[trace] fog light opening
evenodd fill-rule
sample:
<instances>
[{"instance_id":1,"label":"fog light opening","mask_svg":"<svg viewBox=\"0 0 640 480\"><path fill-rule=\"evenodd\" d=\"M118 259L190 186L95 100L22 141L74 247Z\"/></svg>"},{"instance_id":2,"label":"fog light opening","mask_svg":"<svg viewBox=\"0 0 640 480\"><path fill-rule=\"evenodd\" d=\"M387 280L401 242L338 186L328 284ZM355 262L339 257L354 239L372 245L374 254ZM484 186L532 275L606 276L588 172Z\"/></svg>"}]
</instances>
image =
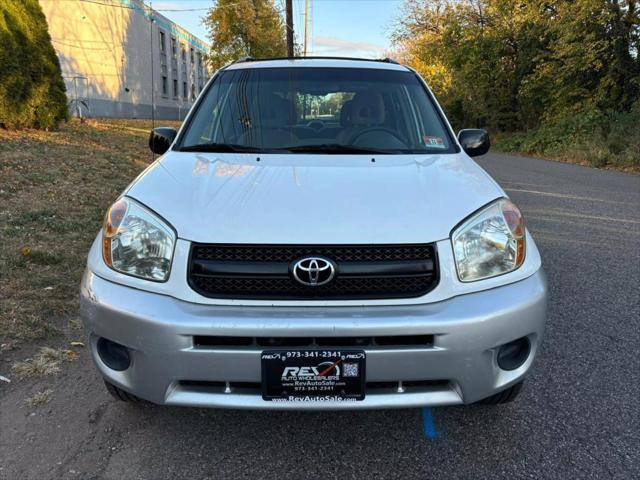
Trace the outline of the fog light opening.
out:
<instances>
[{"instance_id":1,"label":"fog light opening","mask_svg":"<svg viewBox=\"0 0 640 480\"><path fill-rule=\"evenodd\" d=\"M103 363L113 370L119 371L123 371L129 368L131 361L128 349L124 346L104 338L100 338L97 343L97 349L99 356Z\"/></svg>"},{"instance_id":2,"label":"fog light opening","mask_svg":"<svg viewBox=\"0 0 640 480\"><path fill-rule=\"evenodd\" d=\"M498 365L501 369L509 371L514 370L523 365L529 356L531 348L530 341L526 336L503 345L498 349L497 360Z\"/></svg>"}]
</instances>

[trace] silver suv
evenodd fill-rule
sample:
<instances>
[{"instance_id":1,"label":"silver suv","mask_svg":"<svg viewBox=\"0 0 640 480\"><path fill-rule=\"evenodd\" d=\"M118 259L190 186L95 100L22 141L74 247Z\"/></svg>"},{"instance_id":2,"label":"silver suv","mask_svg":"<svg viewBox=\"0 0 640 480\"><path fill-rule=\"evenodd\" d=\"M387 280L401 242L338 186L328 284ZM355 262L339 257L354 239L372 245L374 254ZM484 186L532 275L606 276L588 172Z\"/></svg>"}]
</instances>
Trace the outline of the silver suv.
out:
<instances>
[{"instance_id":1,"label":"silver suv","mask_svg":"<svg viewBox=\"0 0 640 480\"><path fill-rule=\"evenodd\" d=\"M316 59L241 60L216 72L179 131L158 127L150 135L150 149L163 155L138 177L107 211L103 228L92 246L81 288L81 309L94 361L110 392L123 401L144 399L158 404L263 409L353 409L506 402L516 397L541 343L546 316L547 289L539 253L520 212L494 180L470 158L488 152L490 139L484 130L463 130L456 136L425 82L411 69L388 60Z\"/></svg>"}]
</instances>

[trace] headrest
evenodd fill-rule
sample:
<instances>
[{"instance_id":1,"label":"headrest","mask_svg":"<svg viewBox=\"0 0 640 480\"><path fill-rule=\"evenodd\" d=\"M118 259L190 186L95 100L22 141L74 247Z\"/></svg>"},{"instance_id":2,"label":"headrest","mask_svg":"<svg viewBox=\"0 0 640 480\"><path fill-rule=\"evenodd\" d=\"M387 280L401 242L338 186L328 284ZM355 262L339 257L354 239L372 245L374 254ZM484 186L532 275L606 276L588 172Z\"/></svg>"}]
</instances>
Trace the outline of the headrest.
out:
<instances>
[{"instance_id":1,"label":"headrest","mask_svg":"<svg viewBox=\"0 0 640 480\"><path fill-rule=\"evenodd\" d=\"M353 100L349 100L344 102L341 108L340 113L340 124L344 127L348 127L351 123L351 119L353 103Z\"/></svg>"},{"instance_id":2,"label":"headrest","mask_svg":"<svg viewBox=\"0 0 640 480\"><path fill-rule=\"evenodd\" d=\"M384 103L381 93L362 92L355 95L350 108L351 112L351 124L356 125L375 125L384 123L385 115Z\"/></svg>"},{"instance_id":3,"label":"headrest","mask_svg":"<svg viewBox=\"0 0 640 480\"><path fill-rule=\"evenodd\" d=\"M272 94L259 100L259 114L262 128L285 128L290 121L292 116L292 108L291 103L287 100Z\"/></svg>"}]
</instances>

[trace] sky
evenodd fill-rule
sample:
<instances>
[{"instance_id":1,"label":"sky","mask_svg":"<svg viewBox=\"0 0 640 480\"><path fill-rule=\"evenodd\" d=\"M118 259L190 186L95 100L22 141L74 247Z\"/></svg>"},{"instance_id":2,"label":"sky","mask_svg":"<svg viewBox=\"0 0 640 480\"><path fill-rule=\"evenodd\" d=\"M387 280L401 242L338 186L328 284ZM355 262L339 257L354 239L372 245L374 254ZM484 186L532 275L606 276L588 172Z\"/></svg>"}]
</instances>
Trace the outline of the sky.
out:
<instances>
[{"instance_id":1,"label":"sky","mask_svg":"<svg viewBox=\"0 0 640 480\"><path fill-rule=\"evenodd\" d=\"M389 38L393 21L402 3L402 0L310 0L310 18L308 42L308 54L334 56L348 56L372 58L382 57L392 47ZM181 12L168 10L205 9L214 4L214 0L157 0L152 2L153 8L202 39L208 41L207 32L201 22L201 18L207 11L185 11ZM306 0L293 0L294 29L298 42L302 43L304 5ZM284 0L275 0L277 6L284 8Z\"/></svg>"}]
</instances>

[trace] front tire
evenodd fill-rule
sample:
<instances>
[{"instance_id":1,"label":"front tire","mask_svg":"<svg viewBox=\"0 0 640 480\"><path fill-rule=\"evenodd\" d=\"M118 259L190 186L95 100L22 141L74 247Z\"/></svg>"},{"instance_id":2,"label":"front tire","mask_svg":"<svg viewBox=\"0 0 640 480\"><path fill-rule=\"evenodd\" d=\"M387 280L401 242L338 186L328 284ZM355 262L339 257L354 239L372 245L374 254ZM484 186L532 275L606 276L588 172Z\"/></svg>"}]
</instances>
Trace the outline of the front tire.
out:
<instances>
[{"instance_id":1,"label":"front tire","mask_svg":"<svg viewBox=\"0 0 640 480\"><path fill-rule=\"evenodd\" d=\"M134 395L131 394L110 383L105 380L104 382L107 390L115 399L128 403L140 403L142 400Z\"/></svg>"},{"instance_id":2,"label":"front tire","mask_svg":"<svg viewBox=\"0 0 640 480\"><path fill-rule=\"evenodd\" d=\"M522 389L524 381L522 381L496 394L475 403L478 405L496 405L509 403L513 401L517 398L519 394Z\"/></svg>"}]
</instances>

